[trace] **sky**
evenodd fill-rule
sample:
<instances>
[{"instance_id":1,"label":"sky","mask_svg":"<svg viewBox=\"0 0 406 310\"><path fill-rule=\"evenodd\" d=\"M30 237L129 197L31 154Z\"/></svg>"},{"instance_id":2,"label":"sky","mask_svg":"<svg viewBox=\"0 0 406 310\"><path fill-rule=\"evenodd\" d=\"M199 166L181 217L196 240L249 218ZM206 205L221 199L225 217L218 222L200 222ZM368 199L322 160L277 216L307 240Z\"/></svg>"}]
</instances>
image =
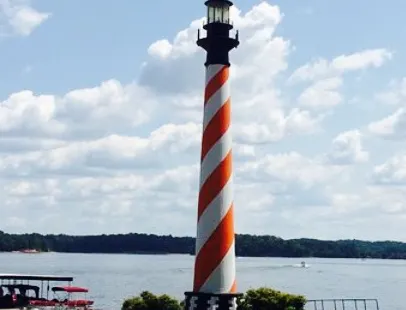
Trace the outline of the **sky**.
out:
<instances>
[{"instance_id":1,"label":"sky","mask_svg":"<svg viewBox=\"0 0 406 310\"><path fill-rule=\"evenodd\" d=\"M112 1L0 0L0 230L11 233L107 234L131 232L195 236L196 227L198 184L203 102L205 53L195 45L197 33L205 19L204 1L169 0L143 1L126 0ZM406 153L404 142L406 135L406 44L400 28L406 3L389 3L378 0L343 1L305 0L263 1L237 0L231 14L235 27L240 33L241 45L230 54L231 68L235 212L237 233L266 234L289 238L392 240L406 241Z\"/></svg>"}]
</instances>

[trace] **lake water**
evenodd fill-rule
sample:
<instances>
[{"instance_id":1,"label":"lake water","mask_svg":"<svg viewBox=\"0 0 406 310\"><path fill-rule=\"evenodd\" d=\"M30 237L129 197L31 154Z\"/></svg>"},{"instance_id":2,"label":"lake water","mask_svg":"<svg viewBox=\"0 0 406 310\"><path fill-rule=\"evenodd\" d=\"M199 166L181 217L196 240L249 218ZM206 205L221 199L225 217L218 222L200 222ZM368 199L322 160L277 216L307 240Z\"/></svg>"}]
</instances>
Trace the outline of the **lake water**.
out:
<instances>
[{"instance_id":1,"label":"lake water","mask_svg":"<svg viewBox=\"0 0 406 310\"><path fill-rule=\"evenodd\" d=\"M129 255L71 254L50 253L42 254L22 254L2 253L0 257L0 273L22 273L73 276L75 285L90 287L89 297L95 300L96 309L111 310L120 309L122 301L126 298L139 293L143 290L148 290L155 293L167 293L178 298L183 298L184 291L190 290L192 285L194 257L189 255ZM334 259L326 259L308 258L304 259L310 268L297 268L302 259L278 258L237 258L237 276L239 291L265 286L282 290L286 292L304 294L308 299L331 298L378 298L380 305L380 309L395 310L404 310L404 297L406 290L406 261Z\"/></svg>"}]
</instances>

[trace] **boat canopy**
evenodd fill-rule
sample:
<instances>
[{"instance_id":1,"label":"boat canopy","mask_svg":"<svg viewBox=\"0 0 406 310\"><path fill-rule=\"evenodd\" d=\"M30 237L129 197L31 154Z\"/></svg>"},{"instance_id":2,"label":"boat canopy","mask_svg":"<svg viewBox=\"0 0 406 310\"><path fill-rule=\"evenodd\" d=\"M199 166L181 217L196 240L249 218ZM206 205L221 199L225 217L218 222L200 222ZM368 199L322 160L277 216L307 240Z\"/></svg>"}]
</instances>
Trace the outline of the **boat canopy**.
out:
<instances>
[{"instance_id":1,"label":"boat canopy","mask_svg":"<svg viewBox=\"0 0 406 310\"><path fill-rule=\"evenodd\" d=\"M3 284L2 287L9 288L15 288L25 290L29 290L31 289L35 291L39 290L39 287L37 286L25 284Z\"/></svg>"},{"instance_id":2,"label":"boat canopy","mask_svg":"<svg viewBox=\"0 0 406 310\"><path fill-rule=\"evenodd\" d=\"M40 275L35 275L15 274L0 274L0 280L23 280L44 281L56 281L67 282L71 282L73 281L73 277L63 276Z\"/></svg>"},{"instance_id":3,"label":"boat canopy","mask_svg":"<svg viewBox=\"0 0 406 310\"><path fill-rule=\"evenodd\" d=\"M52 290L54 292L61 292L61 291L69 293L87 293L88 291L88 289L87 288L71 286L55 286L57 287L53 287Z\"/></svg>"},{"instance_id":4,"label":"boat canopy","mask_svg":"<svg viewBox=\"0 0 406 310\"><path fill-rule=\"evenodd\" d=\"M39 298L40 288L37 286L25 284L2 284L1 287L4 288L9 289L7 290L11 293L13 290L18 289L19 293L25 295L27 291L33 290L35 294L36 298Z\"/></svg>"}]
</instances>

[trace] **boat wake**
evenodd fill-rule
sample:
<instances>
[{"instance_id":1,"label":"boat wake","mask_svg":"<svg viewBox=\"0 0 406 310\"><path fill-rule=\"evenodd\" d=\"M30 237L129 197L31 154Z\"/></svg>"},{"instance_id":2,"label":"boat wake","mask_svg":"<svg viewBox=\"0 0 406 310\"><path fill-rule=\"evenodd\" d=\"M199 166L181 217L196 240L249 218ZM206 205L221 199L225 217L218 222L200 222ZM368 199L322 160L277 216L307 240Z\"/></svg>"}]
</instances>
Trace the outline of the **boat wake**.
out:
<instances>
[{"instance_id":1,"label":"boat wake","mask_svg":"<svg viewBox=\"0 0 406 310\"><path fill-rule=\"evenodd\" d=\"M245 267L242 269L247 270L256 269L256 270L260 269L261 270L278 269L286 269L290 268L291 269L295 268L306 269L311 267L311 265L299 263L297 264L293 264L277 265L259 266Z\"/></svg>"},{"instance_id":2,"label":"boat wake","mask_svg":"<svg viewBox=\"0 0 406 310\"><path fill-rule=\"evenodd\" d=\"M310 268L310 265L306 264L303 264L302 263L298 264L286 265L286 267L299 268Z\"/></svg>"}]
</instances>

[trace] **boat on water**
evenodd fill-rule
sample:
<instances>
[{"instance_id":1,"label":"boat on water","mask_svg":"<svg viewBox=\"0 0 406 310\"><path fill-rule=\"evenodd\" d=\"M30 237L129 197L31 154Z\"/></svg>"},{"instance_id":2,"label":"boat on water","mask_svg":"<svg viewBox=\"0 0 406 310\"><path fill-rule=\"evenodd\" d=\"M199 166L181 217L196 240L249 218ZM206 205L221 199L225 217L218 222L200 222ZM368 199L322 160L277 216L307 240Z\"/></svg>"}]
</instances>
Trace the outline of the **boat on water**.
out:
<instances>
[{"instance_id":1,"label":"boat on water","mask_svg":"<svg viewBox=\"0 0 406 310\"><path fill-rule=\"evenodd\" d=\"M29 254L38 254L42 252L40 251L39 251L36 249L24 249L17 252L20 252L18 253Z\"/></svg>"},{"instance_id":2,"label":"boat on water","mask_svg":"<svg viewBox=\"0 0 406 310\"><path fill-rule=\"evenodd\" d=\"M73 277L59 276L29 275L13 274L0 274L0 309L26 309L37 310L41 309L54 310L91 310L94 301L86 299L86 293L88 293L88 289L83 287L72 286ZM59 285L51 286L52 283L63 283L68 285ZM77 294L85 294L84 298L78 298Z\"/></svg>"},{"instance_id":3,"label":"boat on water","mask_svg":"<svg viewBox=\"0 0 406 310\"><path fill-rule=\"evenodd\" d=\"M301 265L301 268L307 268L308 266L305 261L302 261L300 265Z\"/></svg>"}]
</instances>

